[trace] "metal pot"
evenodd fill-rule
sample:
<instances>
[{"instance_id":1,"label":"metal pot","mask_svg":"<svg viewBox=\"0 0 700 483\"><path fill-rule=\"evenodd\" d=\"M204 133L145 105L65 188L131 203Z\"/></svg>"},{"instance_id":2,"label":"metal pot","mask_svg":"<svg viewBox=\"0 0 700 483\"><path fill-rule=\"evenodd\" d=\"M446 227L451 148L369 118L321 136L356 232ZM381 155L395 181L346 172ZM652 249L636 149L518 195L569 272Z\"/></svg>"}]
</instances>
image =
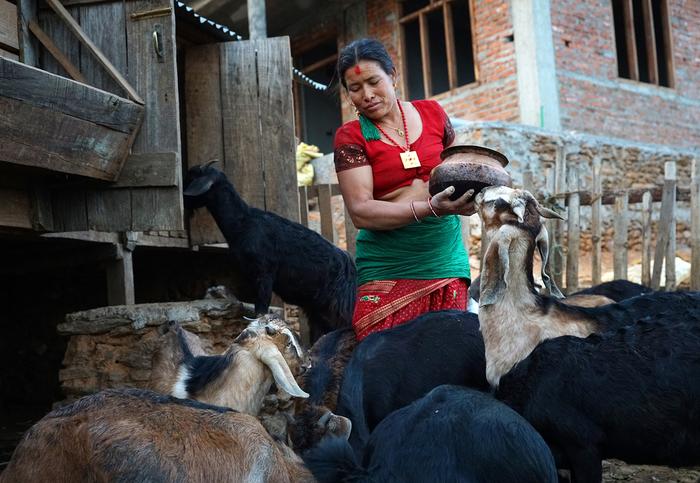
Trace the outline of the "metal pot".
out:
<instances>
[{"instance_id":1,"label":"metal pot","mask_svg":"<svg viewBox=\"0 0 700 483\"><path fill-rule=\"evenodd\" d=\"M474 196L486 186L512 186L512 179L505 169L508 162L506 156L499 152L489 148L473 145L456 145L443 150L440 156L443 161L431 171L429 182L429 191L432 196L451 186L455 186L455 193L449 198L455 200L471 189L475 189Z\"/></svg>"}]
</instances>

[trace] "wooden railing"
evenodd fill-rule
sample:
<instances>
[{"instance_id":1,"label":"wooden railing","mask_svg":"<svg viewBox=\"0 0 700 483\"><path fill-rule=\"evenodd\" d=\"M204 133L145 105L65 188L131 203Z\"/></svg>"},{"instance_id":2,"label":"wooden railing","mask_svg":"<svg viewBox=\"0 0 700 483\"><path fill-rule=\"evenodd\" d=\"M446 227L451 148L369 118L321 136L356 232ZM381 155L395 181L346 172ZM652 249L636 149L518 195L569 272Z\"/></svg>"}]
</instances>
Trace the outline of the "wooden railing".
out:
<instances>
[{"instance_id":1,"label":"wooden railing","mask_svg":"<svg viewBox=\"0 0 700 483\"><path fill-rule=\"evenodd\" d=\"M614 278L628 278L629 225L634 211L640 211L641 217L642 273L641 282L656 289L660 289L662 264L665 259L666 290L673 290L677 286L675 260L677 247L676 234L676 214L680 203L690 204L691 237L688 243L691 247L690 290L700 290L700 161L693 160L690 187L678 187L675 162L666 162L664 186L660 187L606 191L602 190L600 158L593 162L593 190L580 190L578 167L568 167L568 174L560 165L546 173L547 194L539 201L562 212L568 221L548 221L552 252L550 270L558 285L570 293L579 288L579 266L582 231L581 222L586 210L590 210L591 252L591 277L593 285L602 282L603 206L612 205L614 214L613 259ZM299 188L301 213L300 217L302 225L309 226L308 206L311 199L317 198L320 215L320 233L335 244L332 198L341 194L337 183ZM344 208L347 249L354 256L356 230ZM652 251L652 216L656 204L660 213L656 233L656 244ZM524 188L534 192L532 174L525 172L523 178ZM470 243L468 219L463 217L463 236L466 246ZM467 246L471 253L477 253L479 246ZM641 204L641 210L632 209Z\"/></svg>"},{"instance_id":2,"label":"wooden railing","mask_svg":"<svg viewBox=\"0 0 700 483\"><path fill-rule=\"evenodd\" d=\"M567 221L549 221L550 245L553 249L550 268L556 282L570 293L578 289L582 210L590 208L592 250L591 255L591 278L594 285L602 281L602 206L613 205L613 277L624 279L628 277L629 227L633 211L639 211L641 216L641 282L655 289L660 289L662 267L665 259L665 290L676 289L676 220L679 203L690 205L691 236L688 242L692 250L690 276L690 289L700 291L700 164L697 159L692 162L690 187L679 187L676 175L676 164L672 161L665 163L665 178L663 186L645 189L626 189L607 191L601 190L600 159L593 159L593 190L580 190L579 176L577 166L568 166L568 174L558 165L546 174L547 191L554 194L544 195L543 204L563 208ZM656 231L656 245L652 248L652 217L656 204L659 208L659 218ZM524 183L526 188L533 183L526 172Z\"/></svg>"}]
</instances>

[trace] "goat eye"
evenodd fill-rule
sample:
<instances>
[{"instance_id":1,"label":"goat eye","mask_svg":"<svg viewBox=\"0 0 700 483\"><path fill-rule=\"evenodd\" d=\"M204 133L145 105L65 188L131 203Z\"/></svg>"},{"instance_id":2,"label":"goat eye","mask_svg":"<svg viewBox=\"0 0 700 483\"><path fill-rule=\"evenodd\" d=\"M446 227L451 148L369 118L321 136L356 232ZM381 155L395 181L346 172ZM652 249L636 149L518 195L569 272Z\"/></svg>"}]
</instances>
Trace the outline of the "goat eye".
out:
<instances>
[{"instance_id":1,"label":"goat eye","mask_svg":"<svg viewBox=\"0 0 700 483\"><path fill-rule=\"evenodd\" d=\"M277 330L273 327L269 326L266 326L265 329L267 334L271 336L277 334Z\"/></svg>"}]
</instances>

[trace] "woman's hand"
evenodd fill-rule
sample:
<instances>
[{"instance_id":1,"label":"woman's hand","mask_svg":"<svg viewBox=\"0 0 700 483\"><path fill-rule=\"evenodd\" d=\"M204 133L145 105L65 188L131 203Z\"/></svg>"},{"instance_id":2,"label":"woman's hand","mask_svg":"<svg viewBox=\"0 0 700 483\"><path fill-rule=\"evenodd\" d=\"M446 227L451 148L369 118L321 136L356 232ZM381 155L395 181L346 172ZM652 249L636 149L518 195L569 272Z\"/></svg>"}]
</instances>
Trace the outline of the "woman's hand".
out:
<instances>
[{"instance_id":1,"label":"woman's hand","mask_svg":"<svg viewBox=\"0 0 700 483\"><path fill-rule=\"evenodd\" d=\"M455 214L470 216L476 213L476 208L473 201L474 189L469 190L460 197L453 201L449 199L455 190L454 186L449 186L444 190L432 197L429 202L431 206L438 215Z\"/></svg>"}]
</instances>

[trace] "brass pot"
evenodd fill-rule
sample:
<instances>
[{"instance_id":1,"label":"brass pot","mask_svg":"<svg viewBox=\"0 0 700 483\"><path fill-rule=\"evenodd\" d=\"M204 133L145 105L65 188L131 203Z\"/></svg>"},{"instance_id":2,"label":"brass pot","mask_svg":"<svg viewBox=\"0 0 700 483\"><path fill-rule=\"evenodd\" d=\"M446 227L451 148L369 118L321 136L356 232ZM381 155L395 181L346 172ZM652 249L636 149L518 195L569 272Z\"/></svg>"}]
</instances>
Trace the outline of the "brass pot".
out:
<instances>
[{"instance_id":1,"label":"brass pot","mask_svg":"<svg viewBox=\"0 0 700 483\"><path fill-rule=\"evenodd\" d=\"M474 196L487 186L512 186L512 179L505 169L508 162L506 156L499 152L485 147L473 145L456 145L443 150L441 154L442 163L435 167L431 172L429 182L429 194L434 195L453 185L456 189L450 199L455 200L464 194L467 190L474 189Z\"/></svg>"}]
</instances>

